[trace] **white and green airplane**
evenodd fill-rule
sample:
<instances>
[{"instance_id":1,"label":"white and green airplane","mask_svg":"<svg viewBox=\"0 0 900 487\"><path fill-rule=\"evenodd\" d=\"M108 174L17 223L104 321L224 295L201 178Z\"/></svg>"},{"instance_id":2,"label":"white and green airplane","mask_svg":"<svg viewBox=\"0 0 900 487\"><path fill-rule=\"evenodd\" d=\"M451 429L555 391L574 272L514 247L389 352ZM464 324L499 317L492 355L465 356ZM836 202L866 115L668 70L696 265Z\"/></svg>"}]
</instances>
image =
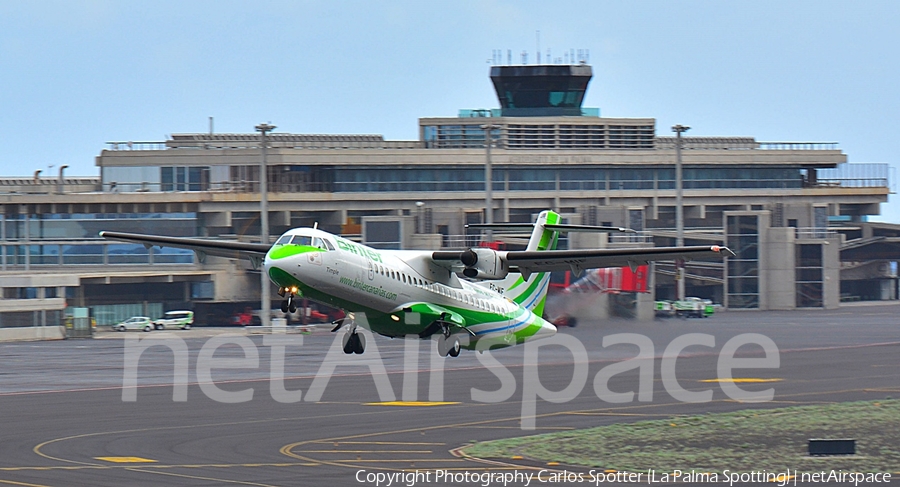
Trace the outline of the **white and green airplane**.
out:
<instances>
[{"instance_id":1,"label":"white and green airplane","mask_svg":"<svg viewBox=\"0 0 900 487\"><path fill-rule=\"evenodd\" d=\"M361 325L378 334L392 338L415 335L426 340L437 334L439 354L457 357L462 348L473 350L511 346L555 334L556 327L542 318L551 271L570 270L577 275L590 268L642 265L655 260L689 259L732 252L725 247L705 246L578 250L555 250L561 231L627 231L619 228L559 224L560 216L552 211L542 211L535 223L525 251L498 251L488 248L472 248L460 251L377 250L315 228L298 228L287 231L273 245L191 238L158 236L103 231L99 234L104 238L153 246L193 249L203 261L207 255L235 258L249 257L254 266L261 266L284 298L281 311L296 311L295 298L302 296L344 310L348 318L335 323L334 332L349 323L344 342L344 353L362 354L366 344L356 327ZM500 228L523 227L517 224L496 224ZM366 320L356 318L363 313Z\"/></svg>"}]
</instances>

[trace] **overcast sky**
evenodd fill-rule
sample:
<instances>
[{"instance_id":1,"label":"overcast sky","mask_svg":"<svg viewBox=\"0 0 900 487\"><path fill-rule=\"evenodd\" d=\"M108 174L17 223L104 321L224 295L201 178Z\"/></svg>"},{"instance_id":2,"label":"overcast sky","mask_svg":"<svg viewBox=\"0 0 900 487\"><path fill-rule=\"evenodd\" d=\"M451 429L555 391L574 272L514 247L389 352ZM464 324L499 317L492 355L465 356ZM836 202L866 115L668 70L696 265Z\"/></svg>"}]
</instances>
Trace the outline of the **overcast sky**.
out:
<instances>
[{"instance_id":1,"label":"overcast sky","mask_svg":"<svg viewBox=\"0 0 900 487\"><path fill-rule=\"evenodd\" d=\"M416 140L418 117L455 116L459 108L491 108L499 106L488 76L493 49L511 50L516 64L525 50L534 63L539 30L542 56L562 57L568 49L589 49L594 75L583 106L600 108L602 117L656 117L658 134L668 135L672 124L690 125L694 136L752 136L761 141L836 141L852 162L883 162L898 166L896 127L900 113L900 1L600 1L327 1L0 1L0 176L28 176L38 169L53 175L61 164L69 164L68 175L98 175L94 159L109 141L162 141L171 133L206 132L212 115L216 132L252 132L255 124L271 121L281 133L380 134L391 140ZM883 218L900 223L900 205L894 197Z\"/></svg>"}]
</instances>

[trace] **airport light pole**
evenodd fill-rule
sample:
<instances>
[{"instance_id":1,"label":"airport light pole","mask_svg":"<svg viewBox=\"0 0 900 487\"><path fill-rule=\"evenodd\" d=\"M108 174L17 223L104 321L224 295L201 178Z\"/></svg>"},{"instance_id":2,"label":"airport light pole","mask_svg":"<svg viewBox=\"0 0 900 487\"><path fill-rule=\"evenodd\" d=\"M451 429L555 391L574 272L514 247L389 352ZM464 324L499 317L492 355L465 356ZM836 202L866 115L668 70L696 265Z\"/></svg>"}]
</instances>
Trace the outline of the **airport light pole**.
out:
<instances>
[{"instance_id":1,"label":"airport light pole","mask_svg":"<svg viewBox=\"0 0 900 487\"><path fill-rule=\"evenodd\" d=\"M261 242L265 244L270 244L268 219L267 174L267 133L273 131L276 127L266 123L256 125L255 129L260 133L261 160L260 165L260 184L259 188L260 192L260 211L261 233ZM264 267L261 262L260 266L261 274L261 314L260 318L262 326L270 326L271 303L270 288L270 283Z\"/></svg>"},{"instance_id":2,"label":"airport light pole","mask_svg":"<svg viewBox=\"0 0 900 487\"><path fill-rule=\"evenodd\" d=\"M682 143L682 134L691 128L688 126L679 125L672 126L672 130L676 133L676 237L676 246L680 247L684 245L684 226L683 203L683 192ZM684 300L685 296L684 260L680 259L676 259L676 266L677 300Z\"/></svg>"},{"instance_id":3,"label":"airport light pole","mask_svg":"<svg viewBox=\"0 0 900 487\"><path fill-rule=\"evenodd\" d=\"M501 129L501 125L491 124L485 124L480 126L485 132L485 149L486 153L485 170L485 223L489 225L494 223L493 218L492 178L491 147L493 143L493 138L492 131ZM489 243L493 241L493 229L487 228L486 239Z\"/></svg>"},{"instance_id":4,"label":"airport light pole","mask_svg":"<svg viewBox=\"0 0 900 487\"><path fill-rule=\"evenodd\" d=\"M422 234L424 232L423 209L425 203L421 201L416 201L415 204L417 208L416 221L416 233Z\"/></svg>"}]
</instances>

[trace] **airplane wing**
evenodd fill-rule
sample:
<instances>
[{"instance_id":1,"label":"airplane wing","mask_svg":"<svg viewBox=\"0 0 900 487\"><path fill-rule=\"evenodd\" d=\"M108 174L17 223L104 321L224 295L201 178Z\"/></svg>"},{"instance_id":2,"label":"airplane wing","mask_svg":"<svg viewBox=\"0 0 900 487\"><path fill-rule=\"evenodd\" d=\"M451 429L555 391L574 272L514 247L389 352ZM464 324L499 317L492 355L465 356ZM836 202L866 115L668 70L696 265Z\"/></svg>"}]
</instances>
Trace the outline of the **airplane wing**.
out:
<instances>
[{"instance_id":1,"label":"airplane wing","mask_svg":"<svg viewBox=\"0 0 900 487\"><path fill-rule=\"evenodd\" d=\"M563 270L572 270L578 273L585 269L644 265L652 261L683 259L688 260L703 257L735 255L729 248L720 246L689 246L685 247L662 247L613 249L542 251L510 251L506 253L506 260L511 271L517 270L523 273Z\"/></svg>"},{"instance_id":2,"label":"airplane wing","mask_svg":"<svg viewBox=\"0 0 900 487\"><path fill-rule=\"evenodd\" d=\"M658 247L614 249L528 251L495 251L484 248L475 248L462 251L439 251L431 253L434 262L455 272L461 271L468 277L474 278L497 279L505 277L507 272L518 272L527 277L530 273L551 271L572 270L577 276L585 269L628 266L635 267L653 261L676 260L690 260L703 257L734 256L733 252L725 246Z\"/></svg>"},{"instance_id":3,"label":"airplane wing","mask_svg":"<svg viewBox=\"0 0 900 487\"><path fill-rule=\"evenodd\" d=\"M254 266L258 266L272 245L268 244L180 237L175 237L139 234L102 231L99 235L105 239L142 244L148 248L152 246L180 248L191 250L197 253L199 260L204 261L206 255L210 255L236 259L249 258Z\"/></svg>"}]
</instances>

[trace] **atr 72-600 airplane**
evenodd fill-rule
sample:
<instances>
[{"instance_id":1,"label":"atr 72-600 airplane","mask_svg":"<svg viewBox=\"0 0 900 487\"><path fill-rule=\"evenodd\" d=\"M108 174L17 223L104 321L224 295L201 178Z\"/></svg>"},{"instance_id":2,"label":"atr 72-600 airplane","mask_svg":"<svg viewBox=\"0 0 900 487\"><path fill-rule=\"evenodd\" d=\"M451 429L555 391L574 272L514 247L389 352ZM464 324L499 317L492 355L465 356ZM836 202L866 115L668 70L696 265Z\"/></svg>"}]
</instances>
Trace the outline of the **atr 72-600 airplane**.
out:
<instances>
[{"instance_id":1,"label":"atr 72-600 airplane","mask_svg":"<svg viewBox=\"0 0 900 487\"><path fill-rule=\"evenodd\" d=\"M534 225L525 251L498 251L488 248L472 248L462 251L377 250L315 228L296 228L284 233L273 245L111 232L100 232L104 238L153 246L192 249L203 261L205 254L233 258L249 257L254 266L261 266L284 298L281 311L296 311L296 296L302 296L345 310L347 318L335 324L334 332L347 323L349 331L344 340L344 353L362 354L365 347L364 338L356 332L359 324L380 335L391 337L414 335L427 340L437 333L439 354L457 357L461 348L473 350L506 347L555 334L555 326L541 318L551 271L570 270L577 275L589 268L641 265L654 260L688 259L732 252L725 247L707 246L580 250L555 250L560 231L626 231L614 228L559 224L559 214L543 210ZM501 229L523 225L497 224ZM365 314L365 320L357 319L358 314Z\"/></svg>"}]
</instances>

